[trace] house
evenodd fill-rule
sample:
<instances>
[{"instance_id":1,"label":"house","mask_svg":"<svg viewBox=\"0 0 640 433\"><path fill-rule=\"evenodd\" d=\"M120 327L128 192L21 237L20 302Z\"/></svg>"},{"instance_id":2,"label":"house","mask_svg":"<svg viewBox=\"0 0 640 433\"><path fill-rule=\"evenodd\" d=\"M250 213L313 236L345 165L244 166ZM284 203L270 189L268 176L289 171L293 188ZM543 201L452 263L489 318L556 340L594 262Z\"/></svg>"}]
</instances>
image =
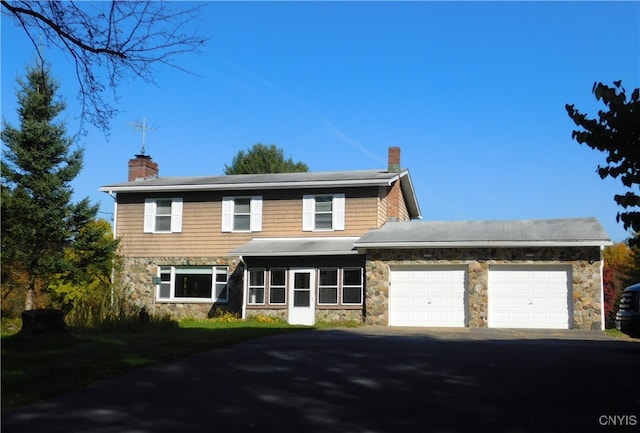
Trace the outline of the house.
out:
<instances>
[{"instance_id":1,"label":"house","mask_svg":"<svg viewBox=\"0 0 640 433\"><path fill-rule=\"evenodd\" d=\"M545 328L602 328L602 248L611 241L595 218L546 220L445 222L419 221L421 213L408 169L400 168L400 148L390 147L387 169L352 171L160 178L158 166L148 155L138 155L129 161L129 181L100 187L115 199L114 233L121 241L126 281L132 292L132 298L152 313L183 317L210 317L220 310L237 312L243 316L276 316L295 324L312 324L319 321L354 320L376 325L405 326L533 327Z\"/></svg>"}]
</instances>

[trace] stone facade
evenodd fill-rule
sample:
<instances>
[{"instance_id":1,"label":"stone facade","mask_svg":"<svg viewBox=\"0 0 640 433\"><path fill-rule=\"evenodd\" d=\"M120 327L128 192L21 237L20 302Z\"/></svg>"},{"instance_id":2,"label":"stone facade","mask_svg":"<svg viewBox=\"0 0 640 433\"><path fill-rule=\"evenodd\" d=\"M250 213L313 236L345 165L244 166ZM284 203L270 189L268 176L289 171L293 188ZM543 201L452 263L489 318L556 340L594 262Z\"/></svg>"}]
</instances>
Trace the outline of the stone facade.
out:
<instances>
[{"instance_id":1,"label":"stone facade","mask_svg":"<svg viewBox=\"0 0 640 433\"><path fill-rule=\"evenodd\" d=\"M463 266L467 269L466 320L469 327L488 327L488 277L490 267L496 265L563 265L571 268L571 297L573 301L573 310L569 311L572 327L576 329L600 329L602 321L601 310L601 253L599 247L545 247L541 248L473 248L372 250L367 253L365 269L365 304L362 308L350 309L316 309L316 322L343 321L361 321L369 325L388 326L389 269L394 265L452 265ZM240 315L243 295L242 276L243 266L237 257L166 258L132 257L124 261L124 281L131 293L131 300L140 307L145 306L148 312L155 315L168 315L175 319L213 317L220 312L229 311ZM229 265L229 303L182 303L156 302L156 287L152 278L157 275L158 266L181 266L186 265ZM272 316L287 321L287 308L247 308L246 316Z\"/></svg>"},{"instance_id":2,"label":"stone facade","mask_svg":"<svg viewBox=\"0 0 640 433\"><path fill-rule=\"evenodd\" d=\"M562 265L571 267L573 311L569 311L573 329L601 329L602 319L601 306L601 252L599 247L545 247L543 248L472 248L372 250L367 253L366 270L366 301L365 324L388 326L389 268L394 265L462 265L467 267L467 322L469 327L488 327L488 280L489 270L492 265Z\"/></svg>"},{"instance_id":3,"label":"stone facade","mask_svg":"<svg viewBox=\"0 0 640 433\"><path fill-rule=\"evenodd\" d=\"M131 302L140 307L146 307L146 311L153 315L162 316L167 315L175 319L214 317L219 312L232 312L239 315L242 304L242 265L237 257L203 257L199 258L189 257L130 257L125 259L123 273L124 285L129 289ZM159 266L194 266L208 265L229 266L229 301L222 303L200 302L179 303L171 302L156 302L156 286L152 280L157 274Z\"/></svg>"},{"instance_id":4,"label":"stone facade","mask_svg":"<svg viewBox=\"0 0 640 433\"><path fill-rule=\"evenodd\" d=\"M356 309L324 309L316 308L315 317L316 323L321 322L356 322L363 323L364 319L363 310L362 308ZM288 310L285 308L274 309L270 308L261 308L257 309L246 309L246 318L265 316L270 317L275 317L284 321L287 321L288 315Z\"/></svg>"}]
</instances>

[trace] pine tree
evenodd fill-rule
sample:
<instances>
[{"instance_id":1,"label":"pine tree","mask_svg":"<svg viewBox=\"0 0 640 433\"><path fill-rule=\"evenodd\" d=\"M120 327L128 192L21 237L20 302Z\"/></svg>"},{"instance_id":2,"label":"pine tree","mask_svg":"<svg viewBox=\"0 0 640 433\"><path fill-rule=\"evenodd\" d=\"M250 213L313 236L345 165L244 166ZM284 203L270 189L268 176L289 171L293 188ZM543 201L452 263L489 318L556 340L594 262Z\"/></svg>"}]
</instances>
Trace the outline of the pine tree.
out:
<instances>
[{"instance_id":1,"label":"pine tree","mask_svg":"<svg viewBox=\"0 0 640 433\"><path fill-rule=\"evenodd\" d=\"M281 173L308 172L309 168L305 163L299 162L294 162L292 158L285 159L283 150L272 144L268 146L260 143L259 142L245 152L241 150L234 156L230 167L225 164L224 175L250 174Z\"/></svg>"},{"instance_id":2,"label":"pine tree","mask_svg":"<svg viewBox=\"0 0 640 433\"><path fill-rule=\"evenodd\" d=\"M49 68L42 64L27 67L25 79L18 79L18 111L20 126L16 128L3 121L1 138L4 145L1 167L2 173L2 266L3 286L15 287L20 286L26 291L25 310L34 309L34 295L37 289L47 287L49 279L62 268L65 249L84 225L95 218L98 206L92 206L86 198L77 204L72 203L72 190L70 183L82 169L83 149L73 149L75 141L66 135L66 127L62 121L54 121L65 108L65 103L57 97L58 84L51 78ZM13 269L27 274L29 278L21 278L22 283L18 284L12 278Z\"/></svg>"}]
</instances>

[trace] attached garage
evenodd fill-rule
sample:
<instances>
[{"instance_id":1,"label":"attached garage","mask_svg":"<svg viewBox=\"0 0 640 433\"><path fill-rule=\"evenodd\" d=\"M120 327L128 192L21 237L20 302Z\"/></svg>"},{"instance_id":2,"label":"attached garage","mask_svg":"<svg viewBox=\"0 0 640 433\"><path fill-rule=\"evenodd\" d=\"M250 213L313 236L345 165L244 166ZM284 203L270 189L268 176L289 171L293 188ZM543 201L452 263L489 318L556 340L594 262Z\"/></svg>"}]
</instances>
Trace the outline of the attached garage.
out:
<instances>
[{"instance_id":1,"label":"attached garage","mask_svg":"<svg viewBox=\"0 0 640 433\"><path fill-rule=\"evenodd\" d=\"M483 221L432 221L388 222L379 229L372 230L353 244L360 254L366 254L365 323L372 325L410 326L462 326L486 328L604 329L604 312L602 274L603 270L602 248L612 243L596 218L569 218L567 219Z\"/></svg>"},{"instance_id":2,"label":"attached garage","mask_svg":"<svg viewBox=\"0 0 640 433\"><path fill-rule=\"evenodd\" d=\"M568 329L570 325L571 268L562 266L496 266L489 268L488 291L488 326L498 328L525 328Z\"/></svg>"},{"instance_id":3,"label":"attached garage","mask_svg":"<svg viewBox=\"0 0 640 433\"><path fill-rule=\"evenodd\" d=\"M465 317L465 303L466 269L461 267L437 266L399 266L390 268L389 303L389 326L453 327L462 327L466 326Z\"/></svg>"}]
</instances>

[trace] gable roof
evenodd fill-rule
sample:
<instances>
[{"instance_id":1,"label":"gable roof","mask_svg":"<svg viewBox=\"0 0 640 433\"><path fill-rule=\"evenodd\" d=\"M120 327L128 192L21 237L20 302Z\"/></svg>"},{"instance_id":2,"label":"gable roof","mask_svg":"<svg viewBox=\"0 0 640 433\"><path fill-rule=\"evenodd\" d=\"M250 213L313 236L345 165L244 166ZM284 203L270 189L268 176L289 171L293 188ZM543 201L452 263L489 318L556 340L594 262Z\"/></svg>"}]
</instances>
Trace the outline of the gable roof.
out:
<instances>
[{"instance_id":1,"label":"gable roof","mask_svg":"<svg viewBox=\"0 0 640 433\"><path fill-rule=\"evenodd\" d=\"M114 193L163 192L209 191L224 190L247 190L302 189L348 187L387 186L399 180L411 218L420 218L421 214L409 173L406 169L397 173L380 170L364 170L321 172L254 174L219 176L169 177L159 177L151 179L130 181L102 186L98 189L103 192Z\"/></svg>"},{"instance_id":2,"label":"gable roof","mask_svg":"<svg viewBox=\"0 0 640 433\"><path fill-rule=\"evenodd\" d=\"M490 246L511 247L532 246L602 246L611 244L611 240L596 218L569 218L565 219L472 221L435 221L389 222L380 228L372 230L355 242L355 247L360 249L375 248L408 248L431 247L435 248L458 247L483 247Z\"/></svg>"}]
</instances>

